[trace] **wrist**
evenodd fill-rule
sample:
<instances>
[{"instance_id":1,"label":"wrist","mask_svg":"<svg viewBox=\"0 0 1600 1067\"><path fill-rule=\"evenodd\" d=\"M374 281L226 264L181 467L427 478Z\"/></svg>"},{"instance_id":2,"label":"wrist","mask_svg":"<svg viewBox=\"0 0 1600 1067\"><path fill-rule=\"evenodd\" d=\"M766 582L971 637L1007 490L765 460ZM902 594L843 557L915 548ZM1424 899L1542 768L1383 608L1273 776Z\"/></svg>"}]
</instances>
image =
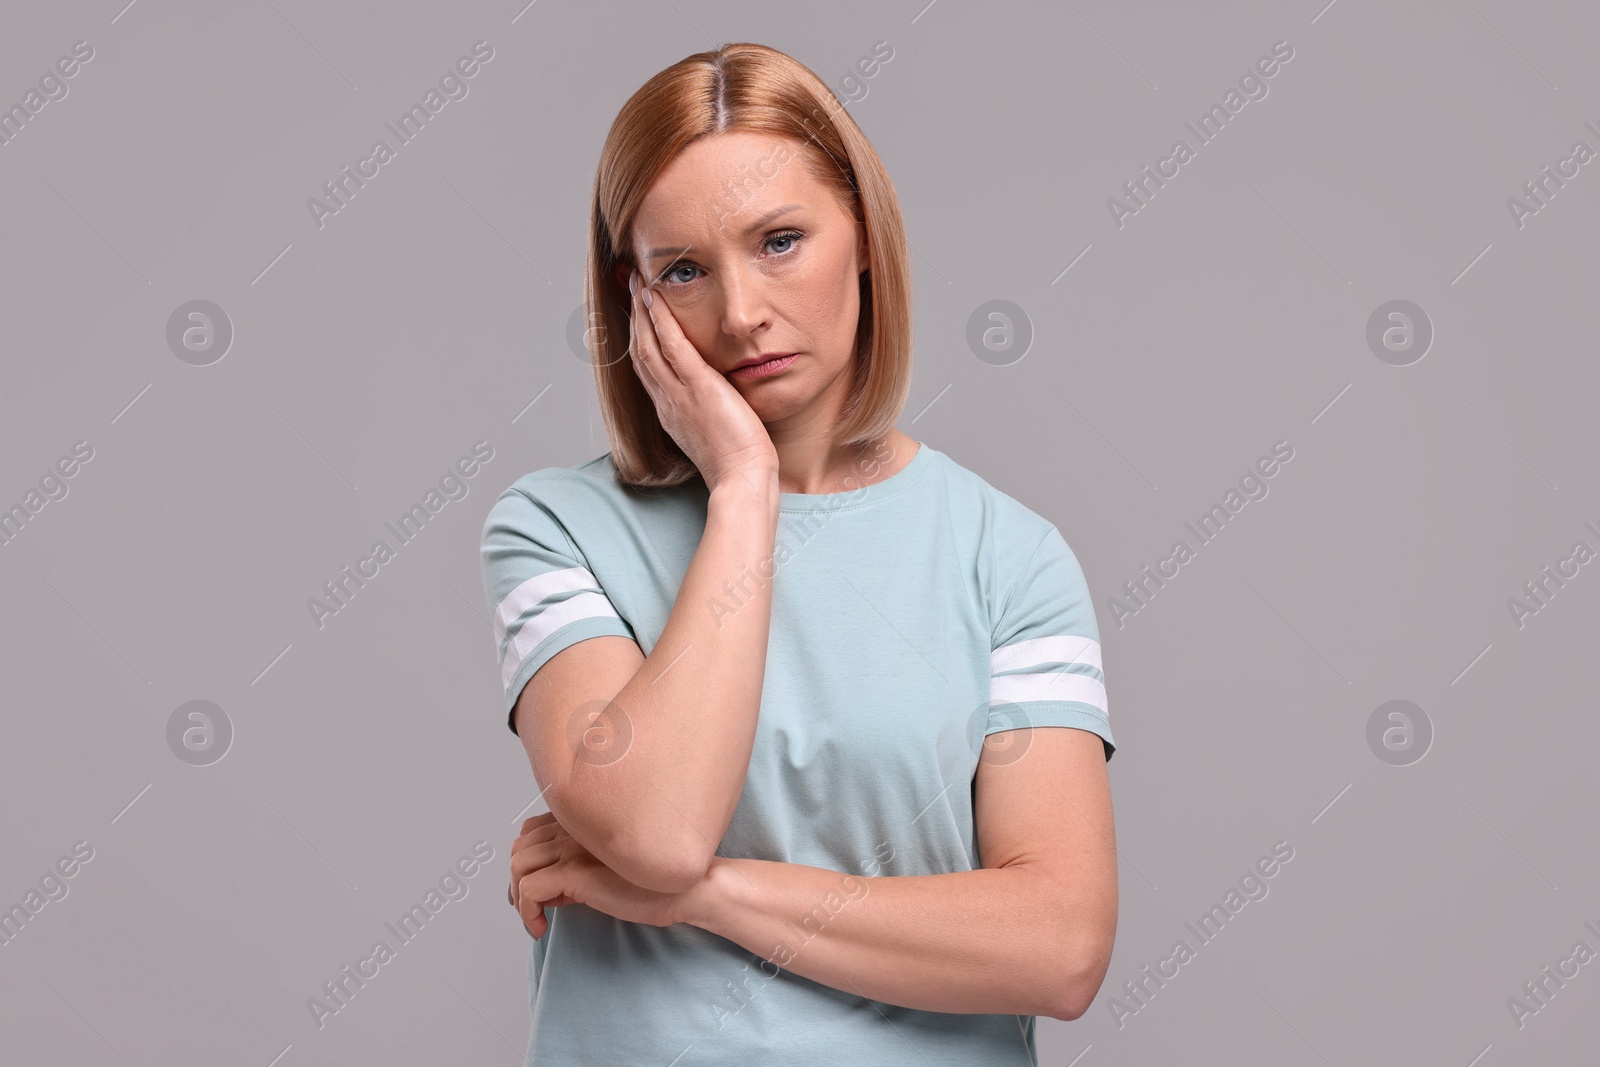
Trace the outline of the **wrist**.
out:
<instances>
[{"instance_id":1,"label":"wrist","mask_svg":"<svg viewBox=\"0 0 1600 1067\"><path fill-rule=\"evenodd\" d=\"M710 499L713 503L724 500L731 502L731 506L742 507L752 504L775 507L779 502L780 494L777 468L767 470L740 470L723 476L710 491Z\"/></svg>"}]
</instances>

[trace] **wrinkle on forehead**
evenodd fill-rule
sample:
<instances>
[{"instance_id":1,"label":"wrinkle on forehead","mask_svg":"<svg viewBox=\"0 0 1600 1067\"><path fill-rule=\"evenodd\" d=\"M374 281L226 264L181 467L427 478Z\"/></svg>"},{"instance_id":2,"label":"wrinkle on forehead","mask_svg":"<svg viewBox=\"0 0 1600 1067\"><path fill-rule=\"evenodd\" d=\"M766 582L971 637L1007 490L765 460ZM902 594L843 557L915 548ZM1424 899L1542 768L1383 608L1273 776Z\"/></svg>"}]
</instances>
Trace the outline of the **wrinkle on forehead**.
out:
<instances>
[{"instance_id":1,"label":"wrinkle on forehead","mask_svg":"<svg viewBox=\"0 0 1600 1067\"><path fill-rule=\"evenodd\" d=\"M716 143L698 142L664 169L647 195L634 225L634 249L647 262L668 257L654 257L653 252L670 247L674 256L700 254L719 245L743 241L743 230L763 214L788 203L811 207L806 168L793 166L800 161L800 149L782 137L741 133L717 135ZM771 163L783 148L789 155L774 168Z\"/></svg>"}]
</instances>

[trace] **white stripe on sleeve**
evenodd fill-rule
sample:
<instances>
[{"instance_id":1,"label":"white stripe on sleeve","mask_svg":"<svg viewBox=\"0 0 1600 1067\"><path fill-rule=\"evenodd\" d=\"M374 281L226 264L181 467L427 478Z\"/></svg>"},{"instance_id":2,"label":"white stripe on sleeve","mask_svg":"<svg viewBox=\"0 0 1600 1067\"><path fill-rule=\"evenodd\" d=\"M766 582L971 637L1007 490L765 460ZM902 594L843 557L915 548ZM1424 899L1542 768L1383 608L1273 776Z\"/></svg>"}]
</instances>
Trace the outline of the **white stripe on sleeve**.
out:
<instances>
[{"instance_id":1,"label":"white stripe on sleeve","mask_svg":"<svg viewBox=\"0 0 1600 1067\"><path fill-rule=\"evenodd\" d=\"M1051 663L1083 663L1102 670L1101 645L1088 637L1064 635L1040 637L1024 640L994 650L991 655L991 674L998 674L1004 671L1029 668Z\"/></svg>"},{"instance_id":2,"label":"white stripe on sleeve","mask_svg":"<svg viewBox=\"0 0 1600 1067\"><path fill-rule=\"evenodd\" d=\"M534 576L519 584L500 603L494 619L494 631L497 652L504 641L506 632L514 622L556 594L579 590L599 590L598 582L589 570L579 565Z\"/></svg>"},{"instance_id":3,"label":"white stripe on sleeve","mask_svg":"<svg viewBox=\"0 0 1600 1067\"><path fill-rule=\"evenodd\" d=\"M1102 678L1090 674L1052 668L1062 665L1085 665L1102 672L1101 646L1096 640L1080 636L1063 635L1031 638L991 651L990 702L1061 701L1081 702L1095 708L1104 716L1108 716L1107 696Z\"/></svg>"},{"instance_id":4,"label":"white stripe on sleeve","mask_svg":"<svg viewBox=\"0 0 1600 1067\"><path fill-rule=\"evenodd\" d=\"M508 689L522 661L556 631L569 623L590 618L620 618L608 597L601 590L592 573L583 567L572 567L539 575L522 582L501 603L493 619L498 651L508 629L520 618L524 621L505 649L501 662L503 687ZM580 590L573 596L551 603L553 597Z\"/></svg>"},{"instance_id":5,"label":"white stripe on sleeve","mask_svg":"<svg viewBox=\"0 0 1600 1067\"><path fill-rule=\"evenodd\" d=\"M1028 701L1071 701L1084 703L1096 708L1104 715L1108 715L1106 693L1103 682L1088 675L1066 672L1048 672L1042 673L1009 675L991 678L990 702L1018 703Z\"/></svg>"}]
</instances>

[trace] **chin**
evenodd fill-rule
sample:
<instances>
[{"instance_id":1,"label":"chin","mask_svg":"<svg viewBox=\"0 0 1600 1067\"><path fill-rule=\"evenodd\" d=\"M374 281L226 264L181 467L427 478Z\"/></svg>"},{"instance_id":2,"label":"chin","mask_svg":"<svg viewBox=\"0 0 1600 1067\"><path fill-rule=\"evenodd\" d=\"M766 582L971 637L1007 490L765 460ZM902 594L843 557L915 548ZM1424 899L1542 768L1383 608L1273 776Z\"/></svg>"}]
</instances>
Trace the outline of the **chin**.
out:
<instances>
[{"instance_id":1,"label":"chin","mask_svg":"<svg viewBox=\"0 0 1600 1067\"><path fill-rule=\"evenodd\" d=\"M804 403L798 404L784 398L765 397L754 399L746 395L745 399L749 402L752 410L763 423L771 423L785 418L804 407Z\"/></svg>"},{"instance_id":2,"label":"chin","mask_svg":"<svg viewBox=\"0 0 1600 1067\"><path fill-rule=\"evenodd\" d=\"M816 398L808 392L804 394L790 387L781 387L779 383L767 383L754 390L739 389L740 393L749 404L754 412L763 423L779 421L807 408ZM790 383L781 383L786 386Z\"/></svg>"}]
</instances>

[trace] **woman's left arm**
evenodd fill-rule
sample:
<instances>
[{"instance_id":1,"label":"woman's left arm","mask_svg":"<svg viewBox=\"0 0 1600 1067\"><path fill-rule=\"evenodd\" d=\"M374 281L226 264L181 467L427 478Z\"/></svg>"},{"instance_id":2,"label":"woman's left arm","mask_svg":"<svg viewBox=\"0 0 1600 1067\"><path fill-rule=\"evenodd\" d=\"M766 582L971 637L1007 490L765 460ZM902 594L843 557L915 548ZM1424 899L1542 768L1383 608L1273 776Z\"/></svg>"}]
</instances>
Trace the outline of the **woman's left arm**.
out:
<instances>
[{"instance_id":1,"label":"woman's left arm","mask_svg":"<svg viewBox=\"0 0 1600 1067\"><path fill-rule=\"evenodd\" d=\"M769 976L777 966L831 987L884 1003L937 1012L1043 1015L1071 1021L1084 1013L1098 992L1109 964L1117 919L1117 864L1109 783L1102 739L1086 729L1037 727L989 735L975 780L975 828L982 869L933 875L864 877L798 864L717 856L703 881L675 898L674 917L729 939L769 962L761 968Z\"/></svg>"}]
</instances>

